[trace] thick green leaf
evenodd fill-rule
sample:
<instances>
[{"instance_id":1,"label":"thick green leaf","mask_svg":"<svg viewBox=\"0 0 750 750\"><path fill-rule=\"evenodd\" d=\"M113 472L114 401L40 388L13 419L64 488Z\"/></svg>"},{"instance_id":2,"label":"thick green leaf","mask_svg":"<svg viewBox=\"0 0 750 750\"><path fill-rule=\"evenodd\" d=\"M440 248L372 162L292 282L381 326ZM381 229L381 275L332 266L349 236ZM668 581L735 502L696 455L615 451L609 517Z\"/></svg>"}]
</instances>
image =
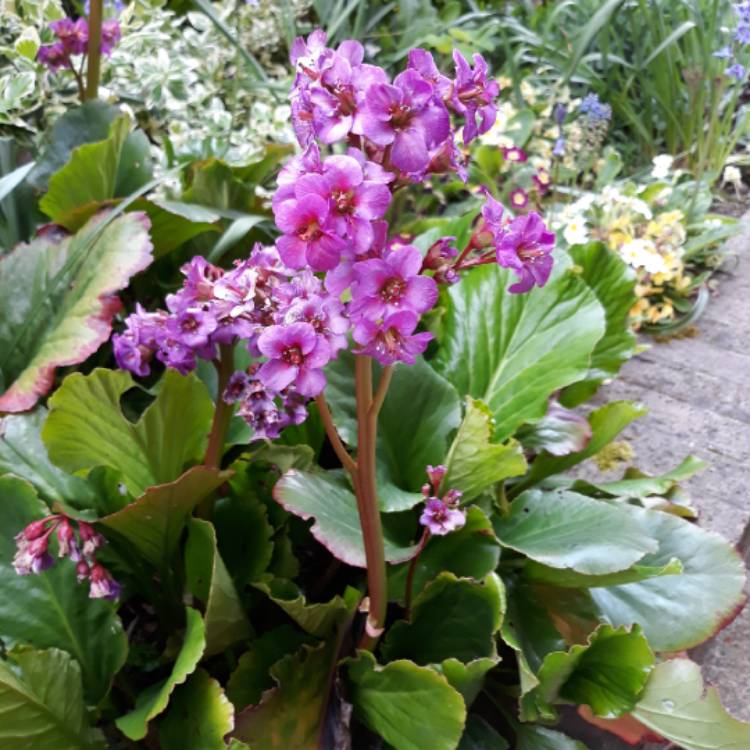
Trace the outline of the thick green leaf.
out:
<instances>
[{"instance_id":1,"label":"thick green leaf","mask_svg":"<svg viewBox=\"0 0 750 750\"><path fill-rule=\"evenodd\" d=\"M636 625L631 631L624 628L613 629L610 625L602 624L590 635L586 644L576 644L566 651L557 651L546 655L537 675L540 683L532 694L544 718L553 719L557 717L552 707L554 703L567 702L589 705L595 715L607 718L616 718L632 710L643 690L654 664L654 657L644 636Z\"/></svg>"},{"instance_id":2,"label":"thick green leaf","mask_svg":"<svg viewBox=\"0 0 750 750\"><path fill-rule=\"evenodd\" d=\"M454 657L463 663L482 657L490 657L495 655L494 635L500 626L505 609L504 590L497 576L490 575L481 583L468 579L460 579L446 571L429 583L414 601L410 621L398 621L389 630L382 647L382 655L386 660L409 659L419 664L435 664Z\"/></svg>"},{"instance_id":3,"label":"thick green leaf","mask_svg":"<svg viewBox=\"0 0 750 750\"><path fill-rule=\"evenodd\" d=\"M643 525L648 535L658 540L658 551L647 555L640 561L643 566L663 566L676 557L683 564L683 574L660 577L614 587L590 589L590 593L602 616L615 625L640 624L654 651L677 651L693 647L707 639L733 617L744 602L745 568L737 551L719 536L670 514L626 506L626 510Z\"/></svg>"},{"instance_id":4,"label":"thick green leaf","mask_svg":"<svg viewBox=\"0 0 750 750\"><path fill-rule=\"evenodd\" d=\"M456 389L420 358L413 366L400 364L395 367L390 385L378 420L379 448L379 457L389 465L391 481L402 489L418 492L426 480L425 466L444 463L448 447L448 436L458 426L460 419L460 401Z\"/></svg>"},{"instance_id":5,"label":"thick green leaf","mask_svg":"<svg viewBox=\"0 0 750 750\"><path fill-rule=\"evenodd\" d=\"M521 724L518 729L516 737L516 750L587 750L581 742L572 739L561 733L538 725L525 725Z\"/></svg>"},{"instance_id":6,"label":"thick green leaf","mask_svg":"<svg viewBox=\"0 0 750 750\"><path fill-rule=\"evenodd\" d=\"M29 643L36 648L59 648L71 654L81 667L88 703L98 704L108 691L113 676L124 664L127 652L127 640L112 602L90 599L87 585L76 581L75 565L68 560L58 560L52 568L38 575L18 576L11 564L15 549L14 536L33 520L46 516L49 512L29 483L16 477L0 477L0 526L4 531L0 538L0 636L6 648Z\"/></svg>"},{"instance_id":7,"label":"thick green leaf","mask_svg":"<svg viewBox=\"0 0 750 750\"><path fill-rule=\"evenodd\" d=\"M468 507L465 526L449 535L438 537L431 537L424 550L420 555L415 565L413 592L416 597L430 581L443 571L448 571L460 577L470 577L480 581L497 567L500 555L500 549L490 522L479 507ZM409 564L404 564L389 570L389 596L392 600L403 601Z\"/></svg>"},{"instance_id":8,"label":"thick green leaf","mask_svg":"<svg viewBox=\"0 0 750 750\"><path fill-rule=\"evenodd\" d=\"M68 376L49 401L50 413L41 432L52 462L71 473L103 465L122 472L123 481L132 494L140 495L154 485L170 482L179 477L186 465L202 461L213 412L213 405L204 385L193 375L184 377L172 370L167 370L158 386L156 398L134 424L123 414L120 404L121 396L135 385L131 375L123 371L97 369L87 376L76 372Z\"/></svg>"},{"instance_id":9,"label":"thick green leaf","mask_svg":"<svg viewBox=\"0 0 750 750\"><path fill-rule=\"evenodd\" d=\"M359 652L357 658L348 661L348 675L350 686L350 696L355 716L397 750L454 750L460 741L466 716L466 710L461 695L451 687L445 678L429 668L418 666L407 660L394 661L382 667L376 664L374 656L368 652Z\"/></svg>"},{"instance_id":10,"label":"thick green leaf","mask_svg":"<svg viewBox=\"0 0 750 750\"><path fill-rule=\"evenodd\" d=\"M658 543L648 533L647 527L639 519L622 507L569 492L529 490L517 498L511 505L510 515L506 518L496 517L493 522L496 535L501 544L522 553L533 560L554 568L570 569L589 575L600 575L626 570L648 553L657 551Z\"/></svg>"},{"instance_id":11,"label":"thick green leaf","mask_svg":"<svg viewBox=\"0 0 750 750\"><path fill-rule=\"evenodd\" d=\"M352 614L361 600L361 593L348 586L342 596L336 595L329 602L313 603L308 604L306 599L292 583L276 578L267 583L255 583L255 587L264 593L307 633L322 638L326 637Z\"/></svg>"},{"instance_id":12,"label":"thick green leaf","mask_svg":"<svg viewBox=\"0 0 750 750\"><path fill-rule=\"evenodd\" d=\"M457 750L509 750L508 742L491 727L481 716L475 715L469 715L464 732Z\"/></svg>"},{"instance_id":13,"label":"thick green leaf","mask_svg":"<svg viewBox=\"0 0 750 750\"><path fill-rule=\"evenodd\" d=\"M274 685L269 671L273 665L285 656L300 649L302 645L310 642L310 638L287 624L267 632L250 643L248 650L242 654L236 667L230 676L226 687L228 696L238 711L248 706L258 704L261 700L263 692Z\"/></svg>"},{"instance_id":14,"label":"thick green leaf","mask_svg":"<svg viewBox=\"0 0 750 750\"><path fill-rule=\"evenodd\" d=\"M513 279L512 272L492 265L476 269L449 290L449 303L443 324L440 350L435 362L437 368L460 392L482 400L488 405L495 419L495 440L506 440L524 422L537 420L545 415L548 397L555 391L584 377L588 371L590 355L604 331L604 312L594 294L582 280L565 268L558 269L546 286L526 294L510 294L507 290Z\"/></svg>"},{"instance_id":15,"label":"thick green leaf","mask_svg":"<svg viewBox=\"0 0 750 750\"><path fill-rule=\"evenodd\" d=\"M197 465L172 482L151 487L138 499L121 510L101 518L98 522L119 537L127 540L147 562L163 571L169 566L189 516L201 500L227 480L228 473Z\"/></svg>"},{"instance_id":16,"label":"thick green leaf","mask_svg":"<svg viewBox=\"0 0 750 750\"><path fill-rule=\"evenodd\" d=\"M452 444L446 460L447 472L442 487L458 489L463 493L462 501L467 502L475 498L489 487L509 477L521 475L526 471L527 465L520 444L512 439L504 444L492 443L492 416L485 404L469 397L467 401L466 413Z\"/></svg>"},{"instance_id":17,"label":"thick green leaf","mask_svg":"<svg viewBox=\"0 0 750 750\"><path fill-rule=\"evenodd\" d=\"M117 108L98 99L94 99L69 109L57 119L45 135L42 154L29 178L35 189L41 192L46 190L49 178L69 161L72 150L83 144L101 141L107 138L111 124L120 113Z\"/></svg>"},{"instance_id":18,"label":"thick green leaf","mask_svg":"<svg viewBox=\"0 0 750 750\"><path fill-rule=\"evenodd\" d=\"M355 498L342 471L330 471L323 473L302 472L291 469L274 486L274 499L288 511L304 519L314 519L314 523L310 529L312 535L336 557L347 564L362 568L366 567L364 545ZM385 536L385 559L390 562L402 562L409 559L417 549L416 545L403 546Z\"/></svg>"},{"instance_id":19,"label":"thick green leaf","mask_svg":"<svg viewBox=\"0 0 750 750\"><path fill-rule=\"evenodd\" d=\"M234 729L234 710L220 684L202 669L197 669L184 684L176 688L167 712L159 724L159 737L162 750L182 750L193 747L203 750L225 750L224 736Z\"/></svg>"},{"instance_id":20,"label":"thick green leaf","mask_svg":"<svg viewBox=\"0 0 750 750\"><path fill-rule=\"evenodd\" d=\"M216 544L216 533L211 523L202 519L192 518L188 524L188 537L185 550L185 563L187 583L191 591L204 605L204 615L206 646L205 652L208 656L224 651L234 643L251 635L252 630L232 580L219 554Z\"/></svg>"},{"instance_id":21,"label":"thick green leaf","mask_svg":"<svg viewBox=\"0 0 750 750\"><path fill-rule=\"evenodd\" d=\"M586 448L582 451L561 456L543 453L536 457L527 476L512 488L514 495L552 475L563 472L594 455L612 441L631 422L645 415L647 411L644 406L628 401L618 401L609 403L591 412L588 418L591 429L591 438Z\"/></svg>"},{"instance_id":22,"label":"thick green leaf","mask_svg":"<svg viewBox=\"0 0 750 750\"><path fill-rule=\"evenodd\" d=\"M635 294L635 273L615 252L611 251L602 243L595 242L572 247L569 252L577 266L581 268L581 276L594 292L605 311L606 328L604 336L598 341L591 357L590 370L586 379L567 388L561 400L567 407L579 404L591 397L603 380L616 374L624 363L634 354L637 340L630 326L629 313L637 298Z\"/></svg>"},{"instance_id":23,"label":"thick green leaf","mask_svg":"<svg viewBox=\"0 0 750 750\"><path fill-rule=\"evenodd\" d=\"M9 662L0 661L0 721L1 729L0 746L5 750L99 750L105 747L102 734L89 728L86 719L80 668L70 655L58 649L50 649L45 651L21 650L10 654L19 671L12 669Z\"/></svg>"},{"instance_id":24,"label":"thick green leaf","mask_svg":"<svg viewBox=\"0 0 750 750\"><path fill-rule=\"evenodd\" d=\"M662 496L666 495L677 486L678 482L687 479L708 466L706 462L694 456L688 456L675 469L658 476L650 476L632 468L627 470L623 479L604 483L594 483L580 479L571 486L576 491L584 491L588 494L592 491L613 497L642 498L653 495Z\"/></svg>"},{"instance_id":25,"label":"thick green leaf","mask_svg":"<svg viewBox=\"0 0 750 750\"><path fill-rule=\"evenodd\" d=\"M338 639L333 638L315 647L305 646L295 654L284 657L271 668L271 674L278 686L264 693L261 703L255 706L248 707L237 716L234 736L259 750L319 750L323 725L338 649Z\"/></svg>"},{"instance_id":26,"label":"thick green leaf","mask_svg":"<svg viewBox=\"0 0 750 750\"><path fill-rule=\"evenodd\" d=\"M675 659L658 664L653 671L644 693L633 712L636 718L651 729L684 750L744 750L750 746L750 725L734 718L722 707L717 689L713 686L705 687L699 666L688 659Z\"/></svg>"},{"instance_id":27,"label":"thick green leaf","mask_svg":"<svg viewBox=\"0 0 750 750\"><path fill-rule=\"evenodd\" d=\"M112 317L122 307L117 293L126 286L133 275L147 267L152 261L147 218L141 214L129 214L110 221L103 215L95 217L76 235L64 239L48 233L0 258L0 369L5 391L0 397L0 411L26 411L51 388L56 368L80 363L94 352L110 337Z\"/></svg>"},{"instance_id":28,"label":"thick green leaf","mask_svg":"<svg viewBox=\"0 0 750 750\"><path fill-rule=\"evenodd\" d=\"M562 569L549 567L528 559L523 570L525 578L532 581L567 588L592 588L612 586L636 582L659 576L679 575L683 572L682 563L674 557L667 564L660 566L635 565L626 570L608 574L598 575L585 575L569 569Z\"/></svg>"},{"instance_id":29,"label":"thick green leaf","mask_svg":"<svg viewBox=\"0 0 750 750\"><path fill-rule=\"evenodd\" d=\"M47 416L47 410L38 406L34 411L25 414L9 415L0 420L0 475L13 474L31 482L45 501L82 500L89 496L91 491L85 481L64 472L50 462L40 435L42 426Z\"/></svg>"},{"instance_id":30,"label":"thick green leaf","mask_svg":"<svg viewBox=\"0 0 750 750\"><path fill-rule=\"evenodd\" d=\"M186 606L186 618L187 622L181 649L173 665L170 675L162 682L151 686L138 696L135 707L132 711L116 720L117 727L131 740L141 740L146 736L149 722L165 710L176 687L184 683L195 670L205 648L205 630L200 613L194 609Z\"/></svg>"},{"instance_id":31,"label":"thick green leaf","mask_svg":"<svg viewBox=\"0 0 750 750\"><path fill-rule=\"evenodd\" d=\"M151 178L151 163L148 142L141 133L130 134L130 122L128 116L120 116L111 123L107 137L102 141L80 145L72 151L69 161L50 177L47 194L40 200L40 208L54 222L71 231L77 231L104 201L130 194L147 183Z\"/></svg>"},{"instance_id":32,"label":"thick green leaf","mask_svg":"<svg viewBox=\"0 0 750 750\"><path fill-rule=\"evenodd\" d=\"M455 658L449 658L438 664L432 664L431 666L445 676L451 686L461 694L465 704L468 708L477 697L483 688L486 674L499 663L500 659L497 655L490 657L481 657L465 663Z\"/></svg>"},{"instance_id":33,"label":"thick green leaf","mask_svg":"<svg viewBox=\"0 0 750 750\"><path fill-rule=\"evenodd\" d=\"M258 485L258 464L238 459L230 468L234 472L229 481L229 494L219 498L215 505L213 519L221 555L239 590L249 582L259 580L271 562L275 545L272 539L274 532L273 526L269 523L267 507L261 500L261 489Z\"/></svg>"},{"instance_id":34,"label":"thick green leaf","mask_svg":"<svg viewBox=\"0 0 750 750\"><path fill-rule=\"evenodd\" d=\"M183 245L187 241L203 233L220 231L219 215L202 206L196 206L182 203L141 198L133 202L128 210L142 211L148 215L151 225L150 234L154 249L154 257L158 259Z\"/></svg>"}]
</instances>

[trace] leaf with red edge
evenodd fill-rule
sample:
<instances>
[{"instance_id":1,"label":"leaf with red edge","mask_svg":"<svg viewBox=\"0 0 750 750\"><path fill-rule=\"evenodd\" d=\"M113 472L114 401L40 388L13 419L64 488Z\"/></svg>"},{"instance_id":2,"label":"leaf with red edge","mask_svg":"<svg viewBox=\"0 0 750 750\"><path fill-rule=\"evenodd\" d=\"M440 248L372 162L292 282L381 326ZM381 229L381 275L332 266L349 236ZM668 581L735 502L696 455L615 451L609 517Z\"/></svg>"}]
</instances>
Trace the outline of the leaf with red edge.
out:
<instances>
[{"instance_id":1,"label":"leaf with red edge","mask_svg":"<svg viewBox=\"0 0 750 750\"><path fill-rule=\"evenodd\" d=\"M588 722L597 727L612 733L630 745L637 745L642 742L657 742L664 741L662 737L649 730L646 726L629 714L620 717L616 719L608 719L594 715L590 707L582 704L578 709L578 714Z\"/></svg>"},{"instance_id":2,"label":"leaf with red edge","mask_svg":"<svg viewBox=\"0 0 750 750\"><path fill-rule=\"evenodd\" d=\"M20 245L0 260L0 391L0 411L17 412L28 410L51 389L56 368L78 364L95 352L110 336L112 318L122 305L116 293L127 286L132 276L147 267L152 262L152 245L148 235L149 223L144 214L131 213L111 220L104 214L95 217L75 235L64 238L53 230L46 232L28 244Z\"/></svg>"}]
</instances>

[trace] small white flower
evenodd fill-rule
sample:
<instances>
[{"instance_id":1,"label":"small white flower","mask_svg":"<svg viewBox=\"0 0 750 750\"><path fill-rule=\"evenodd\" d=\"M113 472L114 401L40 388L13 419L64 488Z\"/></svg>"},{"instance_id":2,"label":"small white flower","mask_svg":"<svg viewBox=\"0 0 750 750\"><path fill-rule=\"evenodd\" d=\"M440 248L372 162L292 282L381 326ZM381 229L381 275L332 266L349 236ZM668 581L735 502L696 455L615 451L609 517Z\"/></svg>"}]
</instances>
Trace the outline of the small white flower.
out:
<instances>
[{"instance_id":1,"label":"small white flower","mask_svg":"<svg viewBox=\"0 0 750 750\"><path fill-rule=\"evenodd\" d=\"M652 159L653 167L651 174L652 177L658 180L664 179L669 175L674 159L671 155L665 154L660 154Z\"/></svg>"},{"instance_id":2,"label":"small white flower","mask_svg":"<svg viewBox=\"0 0 750 750\"><path fill-rule=\"evenodd\" d=\"M741 173L738 167L732 165L725 167L723 174L723 182L732 184L736 187L739 187L742 181Z\"/></svg>"},{"instance_id":3,"label":"small white flower","mask_svg":"<svg viewBox=\"0 0 750 750\"><path fill-rule=\"evenodd\" d=\"M625 244L620 248L620 253L624 260L630 265L635 268L643 268L649 274L663 273L668 271L668 267L663 257L659 254L652 241L640 238L636 238Z\"/></svg>"},{"instance_id":4,"label":"small white flower","mask_svg":"<svg viewBox=\"0 0 750 750\"><path fill-rule=\"evenodd\" d=\"M588 228L582 216L576 216L567 222L563 231L563 236L568 245L582 244L588 241Z\"/></svg>"}]
</instances>

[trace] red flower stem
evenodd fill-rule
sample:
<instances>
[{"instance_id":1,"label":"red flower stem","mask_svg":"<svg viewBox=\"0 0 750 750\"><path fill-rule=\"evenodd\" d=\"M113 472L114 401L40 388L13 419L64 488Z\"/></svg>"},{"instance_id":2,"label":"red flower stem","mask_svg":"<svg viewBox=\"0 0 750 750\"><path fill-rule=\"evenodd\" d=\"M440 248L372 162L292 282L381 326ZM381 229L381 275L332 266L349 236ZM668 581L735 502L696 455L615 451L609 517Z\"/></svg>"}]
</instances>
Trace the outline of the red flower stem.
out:
<instances>
[{"instance_id":1,"label":"red flower stem","mask_svg":"<svg viewBox=\"0 0 750 750\"><path fill-rule=\"evenodd\" d=\"M234 353L232 345L219 345L219 358L213 362L218 374L218 383L215 409L204 461L205 466L213 468L220 468L226 434L233 411L232 405L225 402L223 398L223 393L234 370Z\"/></svg>"},{"instance_id":2,"label":"red flower stem","mask_svg":"<svg viewBox=\"0 0 750 750\"><path fill-rule=\"evenodd\" d=\"M413 589L413 582L417 563L422 552L430 536L430 530L425 527L416 552L409 565L405 587L405 617L407 620L410 618Z\"/></svg>"},{"instance_id":3,"label":"red flower stem","mask_svg":"<svg viewBox=\"0 0 750 750\"><path fill-rule=\"evenodd\" d=\"M344 445L334 425L331 413L324 395L320 394L315 399L321 419L325 428L328 438L337 456L352 478L356 486L357 477L357 464L351 456Z\"/></svg>"},{"instance_id":4,"label":"red flower stem","mask_svg":"<svg viewBox=\"0 0 750 750\"><path fill-rule=\"evenodd\" d=\"M388 382L383 383L382 378L378 389L379 401L373 401L372 374L372 359L366 356L355 354L355 382L358 428L358 471L355 485L358 509L364 544L367 569L369 608L364 632L359 644L362 649L371 650L375 647L384 628L387 606L387 584L383 537L375 476L377 423L378 409L384 397Z\"/></svg>"},{"instance_id":5,"label":"red flower stem","mask_svg":"<svg viewBox=\"0 0 750 750\"><path fill-rule=\"evenodd\" d=\"M101 47L101 36L103 16L103 0L90 0L90 10L88 22L88 54L86 87L84 97L88 100L97 98L100 75Z\"/></svg>"}]
</instances>

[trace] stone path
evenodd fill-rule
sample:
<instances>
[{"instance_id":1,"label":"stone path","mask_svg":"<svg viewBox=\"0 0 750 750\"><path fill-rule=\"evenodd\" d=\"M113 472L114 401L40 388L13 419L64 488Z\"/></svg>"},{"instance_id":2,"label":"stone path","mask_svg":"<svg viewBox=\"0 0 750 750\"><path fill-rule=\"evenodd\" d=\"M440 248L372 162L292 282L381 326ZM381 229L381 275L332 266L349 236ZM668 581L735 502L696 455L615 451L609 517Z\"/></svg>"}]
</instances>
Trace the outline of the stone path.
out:
<instances>
[{"instance_id":1,"label":"stone path","mask_svg":"<svg viewBox=\"0 0 750 750\"><path fill-rule=\"evenodd\" d=\"M624 431L621 438L629 441L636 454L633 464L650 473L660 473L676 466L688 453L709 461L710 467L683 484L700 514L700 524L723 535L736 545L746 562L750 562L750 213L742 217L747 229L728 243L728 249L738 255L743 262L725 264L728 271L718 274L719 287L698 323L699 334L696 338L674 340L653 346L626 364L617 380L603 387L597 400L603 402L621 399L639 400L649 408L649 413ZM719 688L724 706L737 717L750 722L750 603L735 621L710 642L693 651L692 657L703 664L704 677ZM581 735L593 750L613 750L630 747L614 740L595 741Z\"/></svg>"}]
</instances>

